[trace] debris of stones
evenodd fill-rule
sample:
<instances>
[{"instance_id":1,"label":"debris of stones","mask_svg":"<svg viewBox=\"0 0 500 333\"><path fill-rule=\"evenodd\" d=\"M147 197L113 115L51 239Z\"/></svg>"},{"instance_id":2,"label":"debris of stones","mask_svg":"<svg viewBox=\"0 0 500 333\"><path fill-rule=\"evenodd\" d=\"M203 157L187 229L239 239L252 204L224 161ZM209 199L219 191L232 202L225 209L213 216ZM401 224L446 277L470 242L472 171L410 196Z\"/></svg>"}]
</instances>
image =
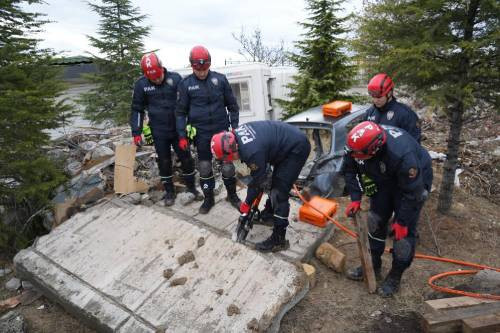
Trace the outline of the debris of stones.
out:
<instances>
[{"instance_id":1,"label":"debris of stones","mask_svg":"<svg viewBox=\"0 0 500 333\"><path fill-rule=\"evenodd\" d=\"M187 282L187 277L181 277L179 278L174 279L170 282L170 286L172 287L176 286L183 285Z\"/></svg>"},{"instance_id":2,"label":"debris of stones","mask_svg":"<svg viewBox=\"0 0 500 333\"><path fill-rule=\"evenodd\" d=\"M344 270L346 258L345 254L328 243L322 243L316 251L316 257L324 264L328 267L336 271L337 272L342 273Z\"/></svg>"},{"instance_id":3,"label":"debris of stones","mask_svg":"<svg viewBox=\"0 0 500 333\"><path fill-rule=\"evenodd\" d=\"M219 289L215 291L219 296L223 294L224 292L224 290L223 289Z\"/></svg>"},{"instance_id":4,"label":"debris of stones","mask_svg":"<svg viewBox=\"0 0 500 333\"><path fill-rule=\"evenodd\" d=\"M241 312L239 308L236 305L232 304L227 308L227 315L230 316L241 314Z\"/></svg>"},{"instance_id":5,"label":"debris of stones","mask_svg":"<svg viewBox=\"0 0 500 333\"><path fill-rule=\"evenodd\" d=\"M309 280L309 285L310 289L314 288L316 284L316 270L314 266L304 263L303 262L302 266L307 276L308 282Z\"/></svg>"},{"instance_id":6,"label":"debris of stones","mask_svg":"<svg viewBox=\"0 0 500 333\"><path fill-rule=\"evenodd\" d=\"M187 263L191 262L195 260L195 257L193 252L189 250L189 251L186 252L178 258L178 262L181 266Z\"/></svg>"},{"instance_id":7,"label":"debris of stones","mask_svg":"<svg viewBox=\"0 0 500 333\"><path fill-rule=\"evenodd\" d=\"M174 275L173 269L169 268L163 271L163 274L164 278L169 279Z\"/></svg>"},{"instance_id":8,"label":"debris of stones","mask_svg":"<svg viewBox=\"0 0 500 333\"><path fill-rule=\"evenodd\" d=\"M257 332L259 331L259 327L258 322L256 318L252 318L252 320L251 321L247 323L247 328L248 330Z\"/></svg>"},{"instance_id":9,"label":"debris of stones","mask_svg":"<svg viewBox=\"0 0 500 333\"><path fill-rule=\"evenodd\" d=\"M199 249L201 247L205 244L205 239L204 237L200 237L198 240L197 244Z\"/></svg>"}]
</instances>

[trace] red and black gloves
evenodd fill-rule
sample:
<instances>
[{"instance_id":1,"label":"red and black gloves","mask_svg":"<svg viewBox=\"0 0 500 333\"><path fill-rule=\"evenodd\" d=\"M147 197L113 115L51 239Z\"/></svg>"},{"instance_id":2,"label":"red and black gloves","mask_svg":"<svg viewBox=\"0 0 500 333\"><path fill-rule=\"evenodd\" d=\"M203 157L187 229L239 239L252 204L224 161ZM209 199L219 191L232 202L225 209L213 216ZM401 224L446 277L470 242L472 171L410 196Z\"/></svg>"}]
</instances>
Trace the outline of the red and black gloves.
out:
<instances>
[{"instance_id":1,"label":"red and black gloves","mask_svg":"<svg viewBox=\"0 0 500 333\"><path fill-rule=\"evenodd\" d=\"M133 141L136 146L141 146L142 144L142 136L140 135L134 135L133 137Z\"/></svg>"},{"instance_id":2,"label":"red and black gloves","mask_svg":"<svg viewBox=\"0 0 500 333\"><path fill-rule=\"evenodd\" d=\"M396 222L391 225L391 230L393 231L395 240L398 241L404 238L408 235L408 227L406 226L401 225L398 221L394 221Z\"/></svg>"},{"instance_id":3,"label":"red and black gloves","mask_svg":"<svg viewBox=\"0 0 500 333\"><path fill-rule=\"evenodd\" d=\"M251 207L244 201L242 201L240 205L240 208L239 209L241 214L245 214L245 215L249 213Z\"/></svg>"},{"instance_id":4,"label":"red and black gloves","mask_svg":"<svg viewBox=\"0 0 500 333\"><path fill-rule=\"evenodd\" d=\"M349 217L354 217L355 214L360 210L361 202L362 201L354 201L350 202L345 211L346 216Z\"/></svg>"},{"instance_id":5,"label":"red and black gloves","mask_svg":"<svg viewBox=\"0 0 500 333\"><path fill-rule=\"evenodd\" d=\"M186 151L188 149L189 143L187 139L183 137L182 136L179 140L179 141L178 145L181 150Z\"/></svg>"}]
</instances>

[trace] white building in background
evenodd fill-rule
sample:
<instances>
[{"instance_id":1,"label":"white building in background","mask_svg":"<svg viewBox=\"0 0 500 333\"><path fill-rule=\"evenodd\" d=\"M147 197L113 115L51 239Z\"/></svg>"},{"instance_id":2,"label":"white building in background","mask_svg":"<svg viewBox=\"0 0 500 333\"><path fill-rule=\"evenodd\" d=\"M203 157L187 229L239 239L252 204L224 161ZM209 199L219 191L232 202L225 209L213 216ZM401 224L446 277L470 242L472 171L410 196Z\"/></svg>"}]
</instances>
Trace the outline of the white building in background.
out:
<instances>
[{"instance_id":1,"label":"white building in background","mask_svg":"<svg viewBox=\"0 0 500 333\"><path fill-rule=\"evenodd\" d=\"M239 105L240 109L240 123L257 120L277 120L281 119L282 110L274 99L288 99L288 95L289 89L285 88L287 84L293 81L293 76L297 73L297 69L293 67L271 67L262 63L248 63L244 64L230 65L222 67L211 67L212 70L226 75ZM184 69L172 70L184 76L191 74L192 68L182 68Z\"/></svg>"}]
</instances>

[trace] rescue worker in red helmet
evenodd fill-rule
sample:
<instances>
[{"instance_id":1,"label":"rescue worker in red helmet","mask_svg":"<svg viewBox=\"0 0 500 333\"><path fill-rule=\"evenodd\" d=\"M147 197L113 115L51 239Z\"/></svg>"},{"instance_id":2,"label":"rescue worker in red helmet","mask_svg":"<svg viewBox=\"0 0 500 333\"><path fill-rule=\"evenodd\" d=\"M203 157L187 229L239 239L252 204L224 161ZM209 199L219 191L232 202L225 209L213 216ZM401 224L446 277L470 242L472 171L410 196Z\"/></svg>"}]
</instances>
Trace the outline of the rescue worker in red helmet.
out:
<instances>
[{"instance_id":1,"label":"rescue worker in red helmet","mask_svg":"<svg viewBox=\"0 0 500 333\"><path fill-rule=\"evenodd\" d=\"M239 122L239 107L231 89L230 85L225 75L210 70L211 58L210 54L204 46L196 46L191 50L189 58L193 73L185 78L178 86L178 99L176 112L177 122L177 131L180 138L179 145L184 150L188 145L186 126L188 123L197 130L194 142L198 155L198 166L200 177L200 183L204 196L204 201L199 210L200 214L207 214L215 204L214 195L215 181L212 166L212 154L210 148L210 141L213 135L221 131L237 127ZM222 176L227 192L227 199L237 210L241 202L236 193L236 185L235 168L232 162L223 162L221 169Z\"/></svg>"},{"instance_id":2,"label":"rescue worker in red helmet","mask_svg":"<svg viewBox=\"0 0 500 333\"><path fill-rule=\"evenodd\" d=\"M408 133L404 130L393 126L381 125L368 121L364 121L354 127L347 136L346 153L342 167L342 171L351 200L346 209L346 216L352 216L360 210L362 193L362 188L360 182L360 174L367 174L374 182L377 189L370 199L370 210L368 219L369 231L369 240L374 270L378 277L381 272L381 257L384 252L389 220L394 212L394 217L391 229L394 235L392 268L376 292L383 297L389 297L398 291L402 274L410 266L414 256L416 228L422 206L430 191L433 177L431 159L427 151ZM347 271L347 277L354 280L363 280L363 272L361 266Z\"/></svg>"},{"instance_id":3,"label":"rescue worker in red helmet","mask_svg":"<svg viewBox=\"0 0 500 333\"><path fill-rule=\"evenodd\" d=\"M272 179L270 195L273 211L273 234L267 239L255 245L256 249L262 252L280 251L288 249L289 244L285 237L290 206L288 201L291 188L298 177L309 155L311 147L306 135L297 128L284 122L276 121L253 121L241 125L232 132L226 131L217 134L212 137L211 146L212 152L217 159L226 161L241 160L250 168L252 179L248 186L246 198L241 204L240 213L246 216L250 210L251 204L261 191L261 186L266 179L266 172L268 164L273 167Z\"/></svg>"},{"instance_id":4,"label":"rescue worker in red helmet","mask_svg":"<svg viewBox=\"0 0 500 333\"><path fill-rule=\"evenodd\" d=\"M421 137L420 121L416 113L410 107L405 104L398 102L394 96L394 83L390 77L384 73L379 73L372 78L368 84L368 92L372 99L373 105L367 110L363 120L372 121L379 124L389 125L402 128L414 137L416 141L420 143Z\"/></svg>"},{"instance_id":5,"label":"rescue worker in red helmet","mask_svg":"<svg viewBox=\"0 0 500 333\"><path fill-rule=\"evenodd\" d=\"M173 148L180 160L184 181L189 192L193 193L197 200L202 200L201 194L195 188L195 176L194 161L189 150L181 150L178 146L179 139L176 130L175 110L177 95L177 87L182 78L178 73L168 71L163 67L161 61L155 53L150 53L143 56L141 60L141 68L144 75L135 82L131 108L130 124L134 143L139 146L142 144L142 132L145 109L148 113L149 123L153 137L161 180L165 189L165 205L170 206L174 204L176 195L173 182L171 148Z\"/></svg>"}]
</instances>

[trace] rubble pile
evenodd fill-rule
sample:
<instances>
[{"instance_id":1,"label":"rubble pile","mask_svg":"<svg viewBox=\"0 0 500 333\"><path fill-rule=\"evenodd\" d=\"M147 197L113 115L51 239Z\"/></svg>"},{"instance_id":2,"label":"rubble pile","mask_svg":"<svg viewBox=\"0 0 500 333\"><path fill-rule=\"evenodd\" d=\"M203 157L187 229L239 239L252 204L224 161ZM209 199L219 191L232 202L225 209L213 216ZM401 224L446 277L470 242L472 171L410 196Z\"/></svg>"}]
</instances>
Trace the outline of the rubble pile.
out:
<instances>
[{"instance_id":1,"label":"rubble pile","mask_svg":"<svg viewBox=\"0 0 500 333\"><path fill-rule=\"evenodd\" d=\"M462 146L459 152L459 165L456 172L455 185L460 187L465 190L471 195L484 197L492 202L500 202L500 185L498 181L500 177L500 130L498 126L499 119L499 115L493 112L473 122L465 122L462 132ZM449 126L446 117L438 117L435 112L426 114L425 110L418 110L422 120L422 131L424 135L423 145L431 151L437 153L433 159L439 163L444 162L447 148L448 132Z\"/></svg>"}]
</instances>

